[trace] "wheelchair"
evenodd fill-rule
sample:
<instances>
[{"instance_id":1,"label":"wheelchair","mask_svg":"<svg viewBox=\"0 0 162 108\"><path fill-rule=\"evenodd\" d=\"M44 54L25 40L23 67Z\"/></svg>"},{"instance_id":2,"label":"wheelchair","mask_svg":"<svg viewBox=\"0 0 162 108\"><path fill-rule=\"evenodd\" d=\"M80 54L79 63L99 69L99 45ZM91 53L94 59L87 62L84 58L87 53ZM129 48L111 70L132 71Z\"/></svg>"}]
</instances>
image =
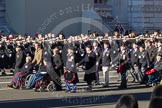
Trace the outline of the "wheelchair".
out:
<instances>
[{"instance_id":1,"label":"wheelchair","mask_svg":"<svg viewBox=\"0 0 162 108\"><path fill-rule=\"evenodd\" d=\"M51 80L49 76L47 73L48 72L42 72L40 73L44 75L43 78L35 83L34 90L36 92L41 92L45 91L52 92L56 90L56 88L53 82L53 84L49 83L51 82ZM29 79L32 74L30 74L26 77L25 82L25 83L26 88L29 81Z\"/></svg>"},{"instance_id":2,"label":"wheelchair","mask_svg":"<svg viewBox=\"0 0 162 108\"><path fill-rule=\"evenodd\" d=\"M159 84L161 84L162 81L161 81L161 78L162 78L162 73L161 72L157 72L156 75L153 78L150 79L153 80L153 82L147 84L149 84L149 86L155 87L154 86L158 86ZM150 74L151 75L151 74ZM150 76L151 77L151 76Z\"/></svg>"},{"instance_id":3,"label":"wheelchair","mask_svg":"<svg viewBox=\"0 0 162 108\"><path fill-rule=\"evenodd\" d=\"M16 89L21 89L21 90L26 88L25 83L26 77L31 74L33 73L26 73L28 74L24 74L22 77L18 77L17 84L15 83L13 83L13 88Z\"/></svg>"}]
</instances>

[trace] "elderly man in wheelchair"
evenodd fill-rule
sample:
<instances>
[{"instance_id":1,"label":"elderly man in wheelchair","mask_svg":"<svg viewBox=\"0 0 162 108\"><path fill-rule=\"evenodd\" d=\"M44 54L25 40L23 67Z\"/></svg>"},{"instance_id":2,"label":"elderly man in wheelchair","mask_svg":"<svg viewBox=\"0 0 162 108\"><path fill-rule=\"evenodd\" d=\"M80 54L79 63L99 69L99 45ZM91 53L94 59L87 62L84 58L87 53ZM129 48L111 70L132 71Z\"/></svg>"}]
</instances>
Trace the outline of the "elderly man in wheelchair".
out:
<instances>
[{"instance_id":1,"label":"elderly man in wheelchair","mask_svg":"<svg viewBox=\"0 0 162 108\"><path fill-rule=\"evenodd\" d=\"M150 69L146 71L146 75L148 76L148 81L147 86L156 86L161 80L161 75L160 75L162 71L162 55L161 54L157 54L156 61L154 64L153 68Z\"/></svg>"},{"instance_id":2,"label":"elderly man in wheelchair","mask_svg":"<svg viewBox=\"0 0 162 108\"><path fill-rule=\"evenodd\" d=\"M31 57L29 56L26 57L26 62L20 70L19 72L16 72L12 79L10 84L6 85L9 87L17 89L22 88L24 87L25 79L26 76L32 73L33 70L33 66L31 61Z\"/></svg>"},{"instance_id":3,"label":"elderly man in wheelchair","mask_svg":"<svg viewBox=\"0 0 162 108\"><path fill-rule=\"evenodd\" d=\"M38 70L39 71L35 73L30 75L26 78L26 88L29 89L33 88L35 91L45 91L47 88L47 91L53 91L55 90L55 86L52 82L51 84L51 78L48 72L48 64L49 66L47 59L44 59L43 61L43 65L40 66Z\"/></svg>"}]
</instances>

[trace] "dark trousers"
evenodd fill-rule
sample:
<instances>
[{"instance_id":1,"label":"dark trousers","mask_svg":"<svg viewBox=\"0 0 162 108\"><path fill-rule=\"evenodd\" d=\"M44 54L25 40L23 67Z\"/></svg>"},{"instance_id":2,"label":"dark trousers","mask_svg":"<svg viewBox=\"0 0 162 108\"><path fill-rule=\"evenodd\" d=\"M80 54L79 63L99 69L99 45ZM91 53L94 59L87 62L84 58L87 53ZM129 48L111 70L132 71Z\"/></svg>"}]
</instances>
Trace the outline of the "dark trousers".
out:
<instances>
[{"instance_id":1,"label":"dark trousers","mask_svg":"<svg viewBox=\"0 0 162 108\"><path fill-rule=\"evenodd\" d=\"M160 76L150 75L148 77L148 83L156 83L161 81L161 77Z\"/></svg>"},{"instance_id":2,"label":"dark trousers","mask_svg":"<svg viewBox=\"0 0 162 108\"><path fill-rule=\"evenodd\" d=\"M120 74L121 74L121 82L120 86L123 87L127 87L127 74L126 76L127 69L125 65L124 67Z\"/></svg>"},{"instance_id":3,"label":"dark trousers","mask_svg":"<svg viewBox=\"0 0 162 108\"><path fill-rule=\"evenodd\" d=\"M131 74L134 79L134 81L138 82L142 81L143 75L138 66L132 66L131 73Z\"/></svg>"},{"instance_id":4,"label":"dark trousers","mask_svg":"<svg viewBox=\"0 0 162 108\"><path fill-rule=\"evenodd\" d=\"M141 71L143 75L142 79L142 83L147 83L148 81L148 75L146 75L147 68L143 67L142 66Z\"/></svg>"},{"instance_id":5,"label":"dark trousers","mask_svg":"<svg viewBox=\"0 0 162 108\"><path fill-rule=\"evenodd\" d=\"M96 66L96 83L100 82L99 81L99 70L100 66Z\"/></svg>"},{"instance_id":6,"label":"dark trousers","mask_svg":"<svg viewBox=\"0 0 162 108\"><path fill-rule=\"evenodd\" d=\"M62 78L59 78L53 81L55 85L56 89L56 91L62 90L61 79Z\"/></svg>"}]
</instances>

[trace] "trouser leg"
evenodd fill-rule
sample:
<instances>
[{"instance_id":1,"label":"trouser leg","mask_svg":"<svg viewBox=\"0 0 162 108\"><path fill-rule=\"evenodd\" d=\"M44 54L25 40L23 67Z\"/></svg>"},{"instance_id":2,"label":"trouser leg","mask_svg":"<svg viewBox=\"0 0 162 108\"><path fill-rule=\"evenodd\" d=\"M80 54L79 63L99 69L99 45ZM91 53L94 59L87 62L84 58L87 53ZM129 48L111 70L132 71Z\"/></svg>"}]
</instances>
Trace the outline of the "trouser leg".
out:
<instances>
[{"instance_id":1,"label":"trouser leg","mask_svg":"<svg viewBox=\"0 0 162 108\"><path fill-rule=\"evenodd\" d=\"M73 92L76 91L76 83L73 83L72 90Z\"/></svg>"},{"instance_id":2,"label":"trouser leg","mask_svg":"<svg viewBox=\"0 0 162 108\"><path fill-rule=\"evenodd\" d=\"M99 83L99 66L96 66L96 83Z\"/></svg>"},{"instance_id":3,"label":"trouser leg","mask_svg":"<svg viewBox=\"0 0 162 108\"><path fill-rule=\"evenodd\" d=\"M70 83L66 82L65 83L66 87L66 91L70 91L71 90L70 87Z\"/></svg>"},{"instance_id":4,"label":"trouser leg","mask_svg":"<svg viewBox=\"0 0 162 108\"><path fill-rule=\"evenodd\" d=\"M104 85L107 85L108 87L109 83L109 67L102 67L104 80Z\"/></svg>"},{"instance_id":5,"label":"trouser leg","mask_svg":"<svg viewBox=\"0 0 162 108\"><path fill-rule=\"evenodd\" d=\"M140 81L139 77L140 79L139 71L138 67L134 67L135 78L138 83Z\"/></svg>"},{"instance_id":6,"label":"trouser leg","mask_svg":"<svg viewBox=\"0 0 162 108\"><path fill-rule=\"evenodd\" d=\"M147 75L145 73L146 69L143 67L142 66L140 73L141 78L141 82L146 82L147 78Z\"/></svg>"},{"instance_id":7,"label":"trouser leg","mask_svg":"<svg viewBox=\"0 0 162 108\"><path fill-rule=\"evenodd\" d=\"M121 72L121 82L120 87L122 88L126 88L127 86L126 71L127 70L125 70Z\"/></svg>"}]
</instances>

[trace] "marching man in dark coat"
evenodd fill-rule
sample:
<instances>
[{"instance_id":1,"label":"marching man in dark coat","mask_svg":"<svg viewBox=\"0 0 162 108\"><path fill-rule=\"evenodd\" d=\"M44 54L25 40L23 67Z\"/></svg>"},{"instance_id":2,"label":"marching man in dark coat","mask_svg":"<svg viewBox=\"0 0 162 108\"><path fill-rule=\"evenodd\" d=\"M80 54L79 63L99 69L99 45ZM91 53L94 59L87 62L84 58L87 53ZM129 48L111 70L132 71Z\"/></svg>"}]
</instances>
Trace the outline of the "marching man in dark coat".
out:
<instances>
[{"instance_id":1,"label":"marching man in dark coat","mask_svg":"<svg viewBox=\"0 0 162 108\"><path fill-rule=\"evenodd\" d=\"M81 65L82 63L85 67L84 71L85 69L84 81L86 81L88 86L87 90L90 91L92 90L92 81L95 81L96 79L96 66L97 60L95 52L92 51L92 46L88 45L86 47L86 54L84 58L85 59L82 59L78 64L77 62L77 66Z\"/></svg>"},{"instance_id":2,"label":"marching man in dark coat","mask_svg":"<svg viewBox=\"0 0 162 108\"><path fill-rule=\"evenodd\" d=\"M66 90L65 92L69 92L74 93L76 92L76 85L79 81L77 73L76 61L77 63L74 53L74 48L73 47L69 47L68 50L67 58L66 65L66 70L64 74L65 77L67 75L67 77L69 76L67 74L66 71L68 71L70 73L74 73L75 74L75 78L74 79L72 78L74 80L68 81L66 80L69 78L66 79L66 77L65 78ZM71 90L70 83L73 83L72 89Z\"/></svg>"},{"instance_id":3,"label":"marching man in dark coat","mask_svg":"<svg viewBox=\"0 0 162 108\"><path fill-rule=\"evenodd\" d=\"M99 79L99 75L100 65L101 61L99 60L102 55L102 51L100 47L99 46L97 41L94 41L93 44L93 48L92 49L95 53L98 60L99 61L95 64L97 65L96 68L96 80L95 85L99 85L100 84Z\"/></svg>"},{"instance_id":4,"label":"marching man in dark coat","mask_svg":"<svg viewBox=\"0 0 162 108\"><path fill-rule=\"evenodd\" d=\"M11 73L13 73L14 69L13 71L14 68L15 62L15 56L16 58L15 53L15 47L8 41L7 43L6 41L6 46L5 50L6 58L7 61L9 61L11 62L7 62L5 65L7 66L5 66L8 70L9 68Z\"/></svg>"},{"instance_id":5,"label":"marching man in dark coat","mask_svg":"<svg viewBox=\"0 0 162 108\"><path fill-rule=\"evenodd\" d=\"M25 62L25 55L21 48L21 46L17 46L16 49L16 61L15 68L15 72L19 72L20 70L23 66Z\"/></svg>"},{"instance_id":6,"label":"marching man in dark coat","mask_svg":"<svg viewBox=\"0 0 162 108\"><path fill-rule=\"evenodd\" d=\"M125 44L122 44L120 48L121 51L118 55L111 63L112 64L117 61L119 62L119 65L120 69L119 70L121 71L119 71L121 75L121 83L119 87L121 89L127 88L127 84L126 73L128 69L128 63L130 59L129 57L129 53L126 51L126 47Z\"/></svg>"},{"instance_id":7,"label":"marching man in dark coat","mask_svg":"<svg viewBox=\"0 0 162 108\"><path fill-rule=\"evenodd\" d=\"M145 43L145 49L148 53L149 56L150 64L154 63L155 59L156 59L157 51L156 47L153 45L152 46L152 42L148 40L146 40Z\"/></svg>"},{"instance_id":8,"label":"marching man in dark coat","mask_svg":"<svg viewBox=\"0 0 162 108\"><path fill-rule=\"evenodd\" d=\"M140 53L137 43L133 43L133 49L130 53L131 63L133 70L133 78L134 78L133 82L140 82L141 78L140 80L141 76L140 78L141 74L139 70L139 66L138 68L139 64L139 55Z\"/></svg>"},{"instance_id":9,"label":"marching man in dark coat","mask_svg":"<svg viewBox=\"0 0 162 108\"><path fill-rule=\"evenodd\" d=\"M141 72L142 76L141 74L141 80L142 78L141 84L142 84L146 83L147 77L147 75L145 73L148 68L150 68L150 58L148 53L145 49L145 46L140 46L140 50L139 59L139 68Z\"/></svg>"},{"instance_id":10,"label":"marching man in dark coat","mask_svg":"<svg viewBox=\"0 0 162 108\"><path fill-rule=\"evenodd\" d=\"M53 51L53 55L52 59L53 57L52 62L53 66L56 73L59 78L58 79L61 83L61 75L63 75L63 62L61 56L59 54L59 49L58 48L54 48ZM62 90L61 84L58 84L58 83L54 81L56 88L57 91Z\"/></svg>"},{"instance_id":11,"label":"marching man in dark coat","mask_svg":"<svg viewBox=\"0 0 162 108\"><path fill-rule=\"evenodd\" d=\"M3 44L1 42L0 44L0 61L1 61L0 65L0 69L2 76L4 74L5 76L5 61L6 63L5 59L6 61L5 53L5 49Z\"/></svg>"}]
</instances>

